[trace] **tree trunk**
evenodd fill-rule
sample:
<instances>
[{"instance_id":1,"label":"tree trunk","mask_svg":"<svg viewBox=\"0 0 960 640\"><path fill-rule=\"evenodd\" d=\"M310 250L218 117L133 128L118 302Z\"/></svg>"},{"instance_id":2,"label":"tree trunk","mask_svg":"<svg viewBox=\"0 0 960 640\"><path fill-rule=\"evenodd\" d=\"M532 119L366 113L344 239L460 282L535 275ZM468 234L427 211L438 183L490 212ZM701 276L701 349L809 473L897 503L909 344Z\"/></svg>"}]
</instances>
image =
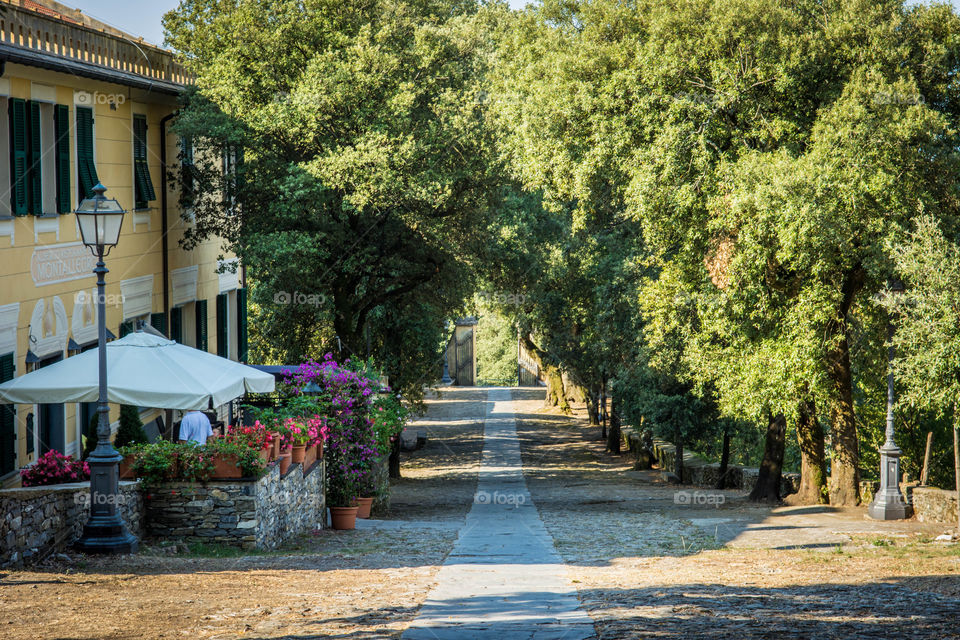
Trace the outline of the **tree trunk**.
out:
<instances>
[{"instance_id":1,"label":"tree trunk","mask_svg":"<svg viewBox=\"0 0 960 640\"><path fill-rule=\"evenodd\" d=\"M556 407L565 413L570 413L571 409L567 399L561 373L558 367L551 365L546 365L543 369L547 378L548 387L545 402L546 406Z\"/></svg>"},{"instance_id":2,"label":"tree trunk","mask_svg":"<svg viewBox=\"0 0 960 640\"><path fill-rule=\"evenodd\" d=\"M833 452L830 481L830 504L836 506L856 506L859 502L859 460L858 439L854 413L852 376L847 338L844 334L831 363L831 377L834 389L835 397L830 410Z\"/></svg>"},{"instance_id":3,"label":"tree trunk","mask_svg":"<svg viewBox=\"0 0 960 640\"><path fill-rule=\"evenodd\" d=\"M393 443L388 461L388 466L389 478L394 479L401 479L400 464L401 438L398 436Z\"/></svg>"},{"instance_id":4,"label":"tree trunk","mask_svg":"<svg viewBox=\"0 0 960 640\"><path fill-rule=\"evenodd\" d=\"M775 416L771 414L768 419L768 426L763 459L759 471L757 482L748 499L755 502L768 502L775 503L780 501L780 485L785 445L786 423L785 418L782 413Z\"/></svg>"},{"instance_id":5,"label":"tree trunk","mask_svg":"<svg viewBox=\"0 0 960 640\"><path fill-rule=\"evenodd\" d=\"M599 410L601 418L601 438L606 439L607 435L607 383L606 376L604 375L601 389Z\"/></svg>"},{"instance_id":6,"label":"tree trunk","mask_svg":"<svg viewBox=\"0 0 960 640\"><path fill-rule=\"evenodd\" d=\"M683 442L678 431L676 436L675 449L675 472L680 484L682 484L684 479L684 462L683 458L684 454Z\"/></svg>"},{"instance_id":7,"label":"tree trunk","mask_svg":"<svg viewBox=\"0 0 960 640\"><path fill-rule=\"evenodd\" d=\"M801 459L801 478L799 492L791 499L794 504L823 504L827 502L826 490L827 483L825 453L825 437L823 428L819 421L816 411L816 406L814 400L808 400L801 403L799 407L799 416L797 424L797 436Z\"/></svg>"},{"instance_id":8,"label":"tree trunk","mask_svg":"<svg viewBox=\"0 0 960 640\"><path fill-rule=\"evenodd\" d=\"M607 436L607 450L614 455L619 455L621 452L621 441L622 437L621 430L621 421L616 396L612 400L610 423Z\"/></svg>"},{"instance_id":9,"label":"tree trunk","mask_svg":"<svg viewBox=\"0 0 960 640\"><path fill-rule=\"evenodd\" d=\"M730 439L729 430L725 429L724 431L721 458L719 470L719 474L715 488L719 490L725 489L729 464L730 444Z\"/></svg>"},{"instance_id":10,"label":"tree trunk","mask_svg":"<svg viewBox=\"0 0 960 640\"><path fill-rule=\"evenodd\" d=\"M547 381L547 391L544 405L550 407L558 407L565 413L570 413L570 408L566 398L562 376L558 367L547 363L547 354L534 343L529 333L524 333L521 338L524 347L546 377Z\"/></svg>"},{"instance_id":11,"label":"tree trunk","mask_svg":"<svg viewBox=\"0 0 960 640\"><path fill-rule=\"evenodd\" d=\"M590 391L587 397L586 407L588 415L589 423L592 426L600 426L599 403L598 391Z\"/></svg>"},{"instance_id":12,"label":"tree trunk","mask_svg":"<svg viewBox=\"0 0 960 640\"><path fill-rule=\"evenodd\" d=\"M832 386L830 414L833 452L830 481L830 505L842 507L859 505L859 456L857 431L854 412L852 376L847 329L847 316L857 294L863 286L865 275L862 267L858 266L844 274L841 290L843 297L836 319L828 328L828 337L834 340L834 345L827 357L827 367Z\"/></svg>"}]
</instances>

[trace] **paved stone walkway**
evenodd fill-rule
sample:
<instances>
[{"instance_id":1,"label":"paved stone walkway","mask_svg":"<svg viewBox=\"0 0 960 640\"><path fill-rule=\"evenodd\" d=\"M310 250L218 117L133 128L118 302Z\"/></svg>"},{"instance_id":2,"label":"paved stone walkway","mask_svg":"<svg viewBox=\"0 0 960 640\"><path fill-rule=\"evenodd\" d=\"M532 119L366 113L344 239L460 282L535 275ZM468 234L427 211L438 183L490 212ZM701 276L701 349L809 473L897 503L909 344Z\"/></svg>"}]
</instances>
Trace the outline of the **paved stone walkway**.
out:
<instances>
[{"instance_id":1,"label":"paved stone walkway","mask_svg":"<svg viewBox=\"0 0 960 640\"><path fill-rule=\"evenodd\" d=\"M419 615L403 635L405 640L461 640L493 638L500 640L581 640L596 637L592 620L580 607L576 591L567 575L567 570L541 520L525 483L510 389L490 389L488 393L483 455L475 501L460 532L458 540L437 576L438 584L431 592Z\"/></svg>"}]
</instances>

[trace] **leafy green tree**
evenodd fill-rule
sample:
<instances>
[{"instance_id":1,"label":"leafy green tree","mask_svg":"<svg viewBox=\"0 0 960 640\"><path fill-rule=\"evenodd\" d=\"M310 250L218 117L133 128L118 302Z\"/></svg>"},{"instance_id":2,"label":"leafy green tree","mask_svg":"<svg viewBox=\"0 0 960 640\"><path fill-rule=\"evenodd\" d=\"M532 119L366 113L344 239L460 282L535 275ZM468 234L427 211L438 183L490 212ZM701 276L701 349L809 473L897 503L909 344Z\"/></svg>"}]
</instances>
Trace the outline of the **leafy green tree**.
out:
<instances>
[{"instance_id":1,"label":"leafy green tree","mask_svg":"<svg viewBox=\"0 0 960 640\"><path fill-rule=\"evenodd\" d=\"M576 224L589 228L591 220L638 220L643 244L661 273L669 271L696 311L683 351L697 386L715 386L718 406L725 415L755 420L783 414L807 431L801 441L817 440L812 419L801 420L802 407L824 410L832 429L831 503L846 505L858 502L859 444L855 416L855 363L875 361L881 353L856 350L860 335L875 336L884 319L869 302L893 269L884 243L898 235L921 208L945 220L955 215L954 176L958 95L951 71L957 65L958 19L947 5L907 8L899 1L783 4L770 0L740 0L732 4L684 3L664 10L659 2L624 3L611 0L571 3L548 0L517 19L498 69L500 117L509 133L504 142L523 185L543 189L548 202L575 202ZM815 474L824 464L812 458L807 466ZM666 314L674 297L663 297L661 306ZM816 458L817 442L805 449Z\"/></svg>"},{"instance_id":2,"label":"leafy green tree","mask_svg":"<svg viewBox=\"0 0 960 640\"><path fill-rule=\"evenodd\" d=\"M477 308L478 322L476 330L477 368L478 378L481 384L510 386L518 384L517 326L508 314L511 306L519 303L523 300L512 294L488 291L483 291Z\"/></svg>"},{"instance_id":3,"label":"leafy green tree","mask_svg":"<svg viewBox=\"0 0 960 640\"><path fill-rule=\"evenodd\" d=\"M213 234L224 239L226 248L236 252L253 283L251 300L264 327L251 337L267 342L257 352L290 362L336 347L346 354L365 355L367 342L392 345L380 351L394 353L410 343L430 361L436 355L419 347L435 340L438 322L458 309L471 292L496 199L498 177L477 88L487 44L475 1L415 0L336 3L325 0L187 0L163 18L169 44L181 52L196 80L174 128L193 148L182 172L192 187L183 193L195 219L186 236L187 246ZM410 295L426 300L436 323L404 322L400 328L375 321L410 308Z\"/></svg>"},{"instance_id":4,"label":"leafy green tree","mask_svg":"<svg viewBox=\"0 0 960 640\"><path fill-rule=\"evenodd\" d=\"M894 367L901 412L923 410L932 412L935 417L952 417L954 430L960 429L960 411L957 406L960 395L960 335L956 329L960 324L960 249L954 235L951 240L944 233L938 219L925 213L917 219L913 230L893 248L894 260L907 288L905 293L898 295L888 292L882 299L883 305L894 316L896 329L892 342L895 354ZM942 429L935 429L941 457L949 458L950 443ZM910 433L910 419L898 425L898 442L903 446L904 436ZM923 428L918 435L925 436Z\"/></svg>"}]
</instances>

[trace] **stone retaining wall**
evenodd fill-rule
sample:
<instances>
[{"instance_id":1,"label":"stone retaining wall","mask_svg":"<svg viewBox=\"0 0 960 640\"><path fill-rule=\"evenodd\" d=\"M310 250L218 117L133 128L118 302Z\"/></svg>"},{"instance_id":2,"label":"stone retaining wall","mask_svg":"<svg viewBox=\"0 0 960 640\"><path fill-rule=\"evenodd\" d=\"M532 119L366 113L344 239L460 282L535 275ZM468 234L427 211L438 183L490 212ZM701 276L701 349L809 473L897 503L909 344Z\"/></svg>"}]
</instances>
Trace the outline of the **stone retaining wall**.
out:
<instances>
[{"instance_id":1,"label":"stone retaining wall","mask_svg":"<svg viewBox=\"0 0 960 640\"><path fill-rule=\"evenodd\" d=\"M20 567L66 549L80 537L89 513L89 482L0 490L0 566ZM122 498L119 508L122 517L131 533L140 538L143 510L143 503L139 482L121 481L120 488Z\"/></svg>"},{"instance_id":2,"label":"stone retaining wall","mask_svg":"<svg viewBox=\"0 0 960 640\"><path fill-rule=\"evenodd\" d=\"M292 465L285 476L281 477L277 465L271 466L267 474L258 480L214 480L205 484L183 483L166 483L148 489L145 496L146 512L145 535L169 540L223 544L249 549L273 549L289 539L325 526L325 463L321 460L305 472L300 464Z\"/></svg>"},{"instance_id":3,"label":"stone retaining wall","mask_svg":"<svg viewBox=\"0 0 960 640\"><path fill-rule=\"evenodd\" d=\"M655 461L661 471L676 474L676 449L674 445L665 441L648 438L644 442L644 434L633 428L624 426L623 431L633 458L635 468L649 468L650 464ZM720 464L708 462L693 452L684 450L683 459L683 484L708 487L716 486L720 473ZM759 469L755 467L746 467L738 465L728 465L725 487L729 489L737 489L748 492L752 490L758 478ZM797 492L800 484L800 473L783 473L781 479L780 491L782 496Z\"/></svg>"},{"instance_id":4,"label":"stone retaining wall","mask_svg":"<svg viewBox=\"0 0 960 640\"><path fill-rule=\"evenodd\" d=\"M912 503L917 520L924 522L943 523L953 525L958 525L958 505L957 492L924 486L917 486L912 488Z\"/></svg>"}]
</instances>

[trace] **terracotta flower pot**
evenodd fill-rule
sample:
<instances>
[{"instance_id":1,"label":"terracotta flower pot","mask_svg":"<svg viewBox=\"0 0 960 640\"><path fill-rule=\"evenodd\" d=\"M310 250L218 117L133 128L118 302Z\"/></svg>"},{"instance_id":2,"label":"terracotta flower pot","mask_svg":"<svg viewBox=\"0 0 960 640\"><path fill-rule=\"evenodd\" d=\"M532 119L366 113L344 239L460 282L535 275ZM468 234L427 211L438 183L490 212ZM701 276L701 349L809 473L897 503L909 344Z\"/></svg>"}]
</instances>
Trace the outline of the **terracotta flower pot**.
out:
<instances>
[{"instance_id":1,"label":"terracotta flower pot","mask_svg":"<svg viewBox=\"0 0 960 640\"><path fill-rule=\"evenodd\" d=\"M119 464L119 475L120 479L136 479L136 474L133 467L136 456L132 454L124 457L124 458Z\"/></svg>"},{"instance_id":2,"label":"terracotta flower pot","mask_svg":"<svg viewBox=\"0 0 960 640\"><path fill-rule=\"evenodd\" d=\"M217 455L214 459L214 466L213 478L238 478L242 477L242 473L238 463L237 457L233 455L227 456L223 456Z\"/></svg>"},{"instance_id":3,"label":"terracotta flower pot","mask_svg":"<svg viewBox=\"0 0 960 640\"><path fill-rule=\"evenodd\" d=\"M333 529L342 530L350 530L355 529L358 507L353 506L351 507L330 507L331 517L331 521Z\"/></svg>"},{"instance_id":4,"label":"terracotta flower pot","mask_svg":"<svg viewBox=\"0 0 960 640\"><path fill-rule=\"evenodd\" d=\"M303 465L305 469L310 469L317 460L317 448L315 444L306 448L304 460Z\"/></svg>"},{"instance_id":5,"label":"terracotta flower pot","mask_svg":"<svg viewBox=\"0 0 960 640\"><path fill-rule=\"evenodd\" d=\"M292 463L304 463L306 446L304 445L300 446L294 445L292 448Z\"/></svg>"},{"instance_id":6,"label":"terracotta flower pot","mask_svg":"<svg viewBox=\"0 0 960 640\"><path fill-rule=\"evenodd\" d=\"M263 449L259 452L259 457L265 464L270 461L272 452L272 447L268 446Z\"/></svg>"},{"instance_id":7,"label":"terracotta flower pot","mask_svg":"<svg viewBox=\"0 0 960 640\"><path fill-rule=\"evenodd\" d=\"M281 476L285 475L290 467L292 458L290 450L281 451L279 459L280 472Z\"/></svg>"},{"instance_id":8,"label":"terracotta flower pot","mask_svg":"<svg viewBox=\"0 0 960 640\"><path fill-rule=\"evenodd\" d=\"M270 433L272 437L272 449L271 460L275 460L279 458L280 454L280 433L275 431Z\"/></svg>"},{"instance_id":9,"label":"terracotta flower pot","mask_svg":"<svg viewBox=\"0 0 960 640\"><path fill-rule=\"evenodd\" d=\"M357 502L358 508L357 517L363 519L367 519L370 517L370 513L373 500L373 497L357 497Z\"/></svg>"}]
</instances>

